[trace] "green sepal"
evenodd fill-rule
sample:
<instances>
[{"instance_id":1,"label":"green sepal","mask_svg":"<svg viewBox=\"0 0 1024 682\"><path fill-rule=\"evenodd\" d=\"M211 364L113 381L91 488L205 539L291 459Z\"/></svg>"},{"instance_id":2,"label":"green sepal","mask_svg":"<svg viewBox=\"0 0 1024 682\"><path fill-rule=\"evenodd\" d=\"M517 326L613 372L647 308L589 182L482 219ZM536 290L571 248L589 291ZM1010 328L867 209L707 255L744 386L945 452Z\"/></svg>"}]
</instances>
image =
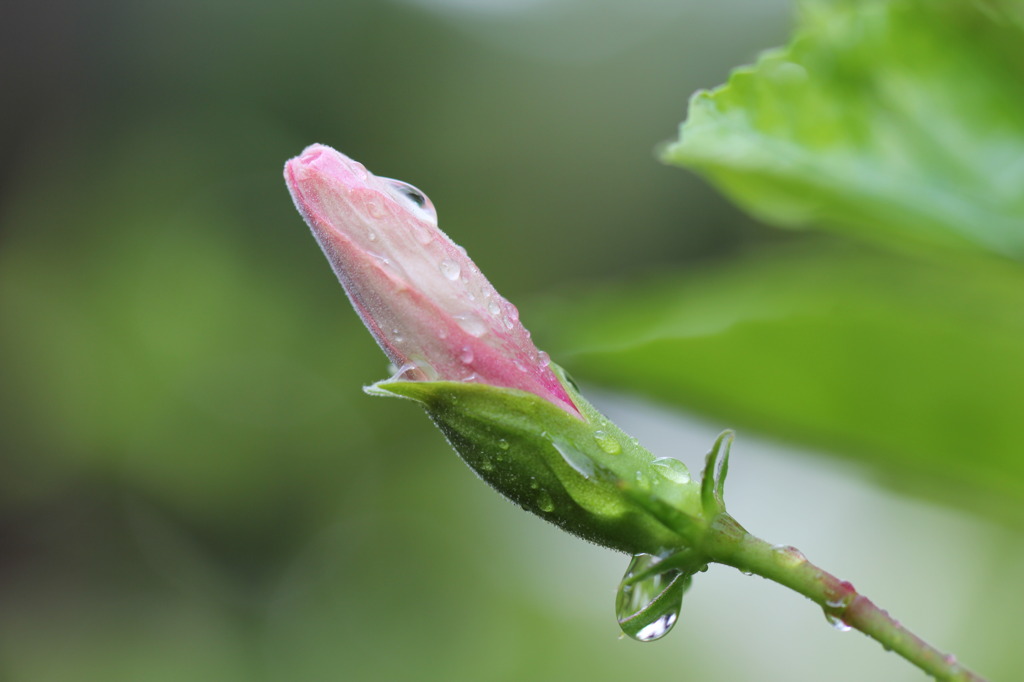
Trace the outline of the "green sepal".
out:
<instances>
[{"instance_id":1,"label":"green sepal","mask_svg":"<svg viewBox=\"0 0 1024 682\"><path fill-rule=\"evenodd\" d=\"M661 552L698 543L708 526L702 510L700 484L690 480L682 463L659 461L588 403L559 367L551 365L583 416L583 420L531 393L475 383L383 380L364 389L372 395L410 398L420 403L463 460L487 483L516 504L571 533L598 544L632 554ZM671 510L670 515L656 510Z\"/></svg>"},{"instance_id":2,"label":"green sepal","mask_svg":"<svg viewBox=\"0 0 1024 682\"><path fill-rule=\"evenodd\" d=\"M718 436L706 458L706 464L702 475L701 488L701 500L705 518L712 519L727 510L724 499L724 486L728 471L730 451L735 435L733 431L727 429Z\"/></svg>"}]
</instances>

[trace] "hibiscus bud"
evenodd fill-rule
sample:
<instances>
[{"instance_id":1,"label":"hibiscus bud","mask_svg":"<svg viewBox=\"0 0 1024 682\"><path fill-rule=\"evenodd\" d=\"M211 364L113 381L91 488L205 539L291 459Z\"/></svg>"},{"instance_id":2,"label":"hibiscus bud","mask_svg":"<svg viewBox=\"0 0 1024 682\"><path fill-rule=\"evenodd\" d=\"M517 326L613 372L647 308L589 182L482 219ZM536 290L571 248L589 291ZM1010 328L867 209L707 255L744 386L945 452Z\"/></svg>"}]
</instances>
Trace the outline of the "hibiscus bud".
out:
<instances>
[{"instance_id":1,"label":"hibiscus bud","mask_svg":"<svg viewBox=\"0 0 1024 682\"><path fill-rule=\"evenodd\" d=\"M575 415L580 415L549 365L548 356L535 347L528 332L519 321L518 310L495 290L463 250L437 227L437 216L428 198L409 184L372 175L359 163L329 147L314 144L285 165L285 179L297 208L309 225L357 312L404 379L471 382L528 391Z\"/></svg>"},{"instance_id":2,"label":"hibiscus bud","mask_svg":"<svg viewBox=\"0 0 1024 682\"><path fill-rule=\"evenodd\" d=\"M311 228L357 312L397 369L395 376L366 388L371 393L419 401L459 454L478 475L512 501L568 531L605 546L632 553L664 555L666 550L695 544L707 526L700 488L678 459L656 459L592 407L562 371L534 346L513 305L500 296L461 249L439 230L431 202L411 185L371 175L362 165L324 145L312 145L285 166L285 178L297 208Z\"/></svg>"}]
</instances>

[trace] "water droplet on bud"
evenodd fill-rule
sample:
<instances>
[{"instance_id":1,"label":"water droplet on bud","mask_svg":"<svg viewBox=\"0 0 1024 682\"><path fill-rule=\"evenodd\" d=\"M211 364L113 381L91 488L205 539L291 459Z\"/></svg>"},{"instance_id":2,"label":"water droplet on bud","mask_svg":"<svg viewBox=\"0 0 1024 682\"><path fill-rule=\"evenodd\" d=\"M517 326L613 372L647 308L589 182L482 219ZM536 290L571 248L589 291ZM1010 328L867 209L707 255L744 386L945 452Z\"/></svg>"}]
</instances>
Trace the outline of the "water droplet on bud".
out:
<instances>
[{"instance_id":1,"label":"water droplet on bud","mask_svg":"<svg viewBox=\"0 0 1024 682\"><path fill-rule=\"evenodd\" d=\"M470 335L478 338L484 335L487 331L487 327L481 319L472 313L466 313L453 316L460 328Z\"/></svg>"},{"instance_id":2,"label":"water droplet on bud","mask_svg":"<svg viewBox=\"0 0 1024 682\"><path fill-rule=\"evenodd\" d=\"M458 263L449 259L445 259L440 262L439 267L443 275L449 280L454 281L458 279L460 275L461 269Z\"/></svg>"},{"instance_id":3,"label":"water droplet on bud","mask_svg":"<svg viewBox=\"0 0 1024 682\"><path fill-rule=\"evenodd\" d=\"M609 454L618 454L621 450L621 445L612 435L602 430L596 430L593 435L594 439L602 450Z\"/></svg>"},{"instance_id":4,"label":"water droplet on bud","mask_svg":"<svg viewBox=\"0 0 1024 682\"><path fill-rule=\"evenodd\" d=\"M651 465L665 478L675 483L682 484L686 484L690 482L690 476L687 467L680 460L669 457L655 459Z\"/></svg>"},{"instance_id":5,"label":"water droplet on bud","mask_svg":"<svg viewBox=\"0 0 1024 682\"><path fill-rule=\"evenodd\" d=\"M637 486L642 490L648 490L650 487L650 483L647 476L645 476L643 472L638 469L635 473L635 478Z\"/></svg>"},{"instance_id":6,"label":"water droplet on bud","mask_svg":"<svg viewBox=\"0 0 1024 682\"><path fill-rule=\"evenodd\" d=\"M595 464L586 453L567 443L556 441L551 442L556 450L567 464L586 479L590 479L595 475L597 468Z\"/></svg>"}]
</instances>

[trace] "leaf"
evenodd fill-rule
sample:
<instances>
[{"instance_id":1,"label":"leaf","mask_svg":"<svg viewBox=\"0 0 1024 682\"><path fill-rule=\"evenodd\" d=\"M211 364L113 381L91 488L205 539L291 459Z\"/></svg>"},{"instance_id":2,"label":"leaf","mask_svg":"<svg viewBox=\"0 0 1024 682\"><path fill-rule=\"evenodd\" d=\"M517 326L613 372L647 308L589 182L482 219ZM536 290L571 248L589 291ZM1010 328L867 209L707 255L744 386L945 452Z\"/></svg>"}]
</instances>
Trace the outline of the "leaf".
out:
<instances>
[{"instance_id":1,"label":"leaf","mask_svg":"<svg viewBox=\"0 0 1024 682\"><path fill-rule=\"evenodd\" d=\"M1024 274L1002 260L987 268L943 266L860 249L804 246L742 258L689 272L571 298L572 302L550 307L533 325L558 359L582 379L638 392L711 417L721 426L755 431L863 461L887 482L946 502L993 514L1012 524L1024 523L1024 418L1024 318ZM681 456L692 463L696 453L655 453Z\"/></svg>"},{"instance_id":2,"label":"leaf","mask_svg":"<svg viewBox=\"0 0 1024 682\"><path fill-rule=\"evenodd\" d=\"M695 93L678 141L665 149L664 160L696 170L749 211L766 221L784 227L822 226L903 249L930 247L981 249L1017 259L1024 258L1024 49L1024 12L1018 2L931 0L815 0L802 3L800 27L789 46L763 54L754 66L737 69L724 87Z\"/></svg>"}]
</instances>

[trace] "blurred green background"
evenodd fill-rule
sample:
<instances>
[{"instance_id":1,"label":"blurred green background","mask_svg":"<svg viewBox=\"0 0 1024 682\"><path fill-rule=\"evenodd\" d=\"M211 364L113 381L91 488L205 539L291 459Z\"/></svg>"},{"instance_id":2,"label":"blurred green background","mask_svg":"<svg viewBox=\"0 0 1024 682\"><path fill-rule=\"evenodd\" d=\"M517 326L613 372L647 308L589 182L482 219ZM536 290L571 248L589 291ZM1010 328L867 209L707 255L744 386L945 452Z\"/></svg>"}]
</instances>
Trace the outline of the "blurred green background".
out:
<instances>
[{"instance_id":1,"label":"blurred green background","mask_svg":"<svg viewBox=\"0 0 1024 682\"><path fill-rule=\"evenodd\" d=\"M386 362L352 311L283 187L281 164L313 141L335 146L380 174L409 181L431 195L444 228L520 310L539 341L595 391L596 401L658 454L679 456L695 470L718 429L739 425L729 509L755 533L799 548L858 587L926 637L997 679L1020 669L1014 635L1021 627L1021 506L979 504L934 481L882 489L855 445L843 461L753 437L791 432L721 402L696 420L595 384L624 385L615 363L569 355L597 338L613 338L642 306L620 305L624 318L586 313L590 295L672 272L705 273L754 253L809 243L805 236L773 231L747 217L694 175L658 164L654 146L673 137L691 92L723 82L730 69L789 36L793 9L783 0L634 0L343 0L286 4L188 0L178 3L56 0L5 6L0 36L3 105L0 123L0 680L615 680L643 678L710 680L919 680L917 672L857 634L840 635L806 602L773 585L719 568L697 578L674 633L653 645L619 640L611 606L626 559L570 538L511 507L474 479L414 405L366 398L359 387L385 376ZM728 344L701 351L700 364L728 366L745 348ZM704 315L691 337L741 314L726 306L721 319Z\"/></svg>"}]
</instances>

